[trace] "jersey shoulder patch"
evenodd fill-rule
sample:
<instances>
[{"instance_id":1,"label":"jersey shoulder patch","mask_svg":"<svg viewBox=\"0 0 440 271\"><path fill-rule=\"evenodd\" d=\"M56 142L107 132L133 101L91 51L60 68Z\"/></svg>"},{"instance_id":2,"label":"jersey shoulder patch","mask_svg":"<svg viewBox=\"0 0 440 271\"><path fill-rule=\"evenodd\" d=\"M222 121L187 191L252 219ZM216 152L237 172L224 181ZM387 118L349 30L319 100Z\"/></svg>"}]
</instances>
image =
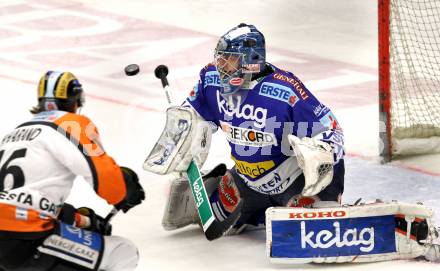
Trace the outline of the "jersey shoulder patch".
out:
<instances>
[{"instance_id":1,"label":"jersey shoulder patch","mask_svg":"<svg viewBox=\"0 0 440 271\"><path fill-rule=\"evenodd\" d=\"M200 81L201 79L203 88L205 88L209 86L214 87L220 87L220 79L219 74L214 65L213 64L209 64L203 68L200 75L201 75Z\"/></svg>"},{"instance_id":2,"label":"jersey shoulder patch","mask_svg":"<svg viewBox=\"0 0 440 271\"><path fill-rule=\"evenodd\" d=\"M309 98L308 89L307 91L305 87L303 84L297 77L292 74L287 72L278 71L272 74L273 81L275 82L283 82L293 88L301 99L305 101Z\"/></svg>"},{"instance_id":3,"label":"jersey shoulder patch","mask_svg":"<svg viewBox=\"0 0 440 271\"><path fill-rule=\"evenodd\" d=\"M284 85L286 84L281 84L275 81L270 80L268 81L264 81L260 86L258 93L261 96L263 96L286 103L293 107L298 102L299 98L296 92L289 86Z\"/></svg>"}]
</instances>

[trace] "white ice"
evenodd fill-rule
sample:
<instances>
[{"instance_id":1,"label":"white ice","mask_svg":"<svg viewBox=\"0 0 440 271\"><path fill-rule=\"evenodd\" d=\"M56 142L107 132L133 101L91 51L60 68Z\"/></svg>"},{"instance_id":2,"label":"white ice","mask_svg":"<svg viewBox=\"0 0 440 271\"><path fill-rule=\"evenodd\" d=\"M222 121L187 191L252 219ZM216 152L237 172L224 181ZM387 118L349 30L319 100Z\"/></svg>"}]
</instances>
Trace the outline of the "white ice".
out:
<instances>
[{"instance_id":1,"label":"white ice","mask_svg":"<svg viewBox=\"0 0 440 271\"><path fill-rule=\"evenodd\" d=\"M118 214L113 222L114 233L132 239L140 250L141 260L137 270L306 270L314 269L336 270L438 270L439 265L420 261L401 261L365 264L344 264L288 266L270 264L265 253L265 231L256 231L208 242L196 225L173 232L164 231L160 225L169 184L168 178L143 171L141 165L162 131L167 103L160 85L151 72L157 64L167 64L170 68L169 80L174 89L175 100L183 99L197 80L198 70L209 62L217 37L240 22L254 23L265 33L268 46L268 58L275 64L285 65L305 82L318 97L331 105L345 131L347 152L344 203L351 203L361 197L366 201L377 199L422 202L440 212L440 177L402 168L399 164L381 165L376 160L379 147L379 133L377 95L377 2L372 0L339 0L331 1L307 0L244 0L240 1L210 0L164 0L160 1L140 0L94 0L60 1L3 0L0 4L0 82L1 136L31 117L27 110L36 103L36 90L38 79L46 69L66 69L75 73L83 84L87 95L87 103L82 112L96 123L107 151L119 164L132 167L138 172L147 195L145 203L126 214ZM69 200L78 207L84 205L96 208L104 216L110 207L96 196L79 178ZM222 135L217 134L205 168L209 168L220 162L232 163L226 150L228 146ZM137 77L123 77L122 72L125 64L140 63L142 71ZM188 37L178 34L184 30L189 31ZM353 105L347 106L346 99L353 99ZM345 88L354 91L338 92ZM110 37L104 35L114 32Z\"/></svg>"}]
</instances>

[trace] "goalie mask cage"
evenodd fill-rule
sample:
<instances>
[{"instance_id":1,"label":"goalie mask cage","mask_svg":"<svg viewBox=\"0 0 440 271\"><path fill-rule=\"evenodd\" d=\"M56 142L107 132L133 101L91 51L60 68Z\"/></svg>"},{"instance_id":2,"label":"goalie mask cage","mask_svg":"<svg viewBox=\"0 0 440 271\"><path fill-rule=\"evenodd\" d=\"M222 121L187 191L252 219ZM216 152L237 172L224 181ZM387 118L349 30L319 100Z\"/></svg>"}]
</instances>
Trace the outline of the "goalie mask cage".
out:
<instances>
[{"instance_id":1,"label":"goalie mask cage","mask_svg":"<svg viewBox=\"0 0 440 271\"><path fill-rule=\"evenodd\" d=\"M440 0L378 0L379 46L379 94L380 116L380 137L382 144L381 155L386 162L398 156L440 152Z\"/></svg>"}]
</instances>

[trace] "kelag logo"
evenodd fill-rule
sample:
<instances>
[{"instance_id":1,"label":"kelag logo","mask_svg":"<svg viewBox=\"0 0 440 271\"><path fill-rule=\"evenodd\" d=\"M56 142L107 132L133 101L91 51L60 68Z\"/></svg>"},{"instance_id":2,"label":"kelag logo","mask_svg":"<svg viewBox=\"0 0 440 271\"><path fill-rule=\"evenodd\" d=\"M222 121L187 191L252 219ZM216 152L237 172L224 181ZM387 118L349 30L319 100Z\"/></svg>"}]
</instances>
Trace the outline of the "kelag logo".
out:
<instances>
[{"instance_id":1,"label":"kelag logo","mask_svg":"<svg viewBox=\"0 0 440 271\"><path fill-rule=\"evenodd\" d=\"M272 257L310 258L319 257L354 256L358 255L390 253L396 251L395 240L395 223L394 216L390 215L388 216L364 217L344 219L291 220L272 221Z\"/></svg>"},{"instance_id":2,"label":"kelag logo","mask_svg":"<svg viewBox=\"0 0 440 271\"><path fill-rule=\"evenodd\" d=\"M223 113L229 119L233 117L238 118L242 118L246 120L254 120L254 124L256 128L261 128L265 127L266 123L267 113L267 109L259 107L254 107L254 105L248 104L241 104L241 96L237 97L237 103L241 106L232 106L228 105L225 99L221 98L219 91L216 92L219 113Z\"/></svg>"},{"instance_id":3,"label":"kelag logo","mask_svg":"<svg viewBox=\"0 0 440 271\"><path fill-rule=\"evenodd\" d=\"M296 103L298 100L298 96L289 88L285 86L277 84L269 83L263 83L260 89L259 93L260 95L275 99L287 103L293 107Z\"/></svg>"}]
</instances>

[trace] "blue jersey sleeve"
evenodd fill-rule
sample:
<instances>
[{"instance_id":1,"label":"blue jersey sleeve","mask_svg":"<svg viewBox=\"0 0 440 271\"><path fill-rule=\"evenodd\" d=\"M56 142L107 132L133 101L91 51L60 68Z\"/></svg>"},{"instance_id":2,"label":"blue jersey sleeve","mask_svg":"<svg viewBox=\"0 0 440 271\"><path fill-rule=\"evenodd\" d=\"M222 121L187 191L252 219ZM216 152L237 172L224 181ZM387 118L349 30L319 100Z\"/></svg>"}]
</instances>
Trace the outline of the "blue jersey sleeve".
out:
<instances>
[{"instance_id":1,"label":"blue jersey sleeve","mask_svg":"<svg viewBox=\"0 0 440 271\"><path fill-rule=\"evenodd\" d=\"M215 84L219 84L219 78L218 74L215 69L212 65L206 65L200 72L200 76L198 82L190 93L185 102L191 105L202 118L207 121L211 121L218 125L219 125L218 117L213 111L213 105L207 93L210 89L209 87Z\"/></svg>"}]
</instances>

